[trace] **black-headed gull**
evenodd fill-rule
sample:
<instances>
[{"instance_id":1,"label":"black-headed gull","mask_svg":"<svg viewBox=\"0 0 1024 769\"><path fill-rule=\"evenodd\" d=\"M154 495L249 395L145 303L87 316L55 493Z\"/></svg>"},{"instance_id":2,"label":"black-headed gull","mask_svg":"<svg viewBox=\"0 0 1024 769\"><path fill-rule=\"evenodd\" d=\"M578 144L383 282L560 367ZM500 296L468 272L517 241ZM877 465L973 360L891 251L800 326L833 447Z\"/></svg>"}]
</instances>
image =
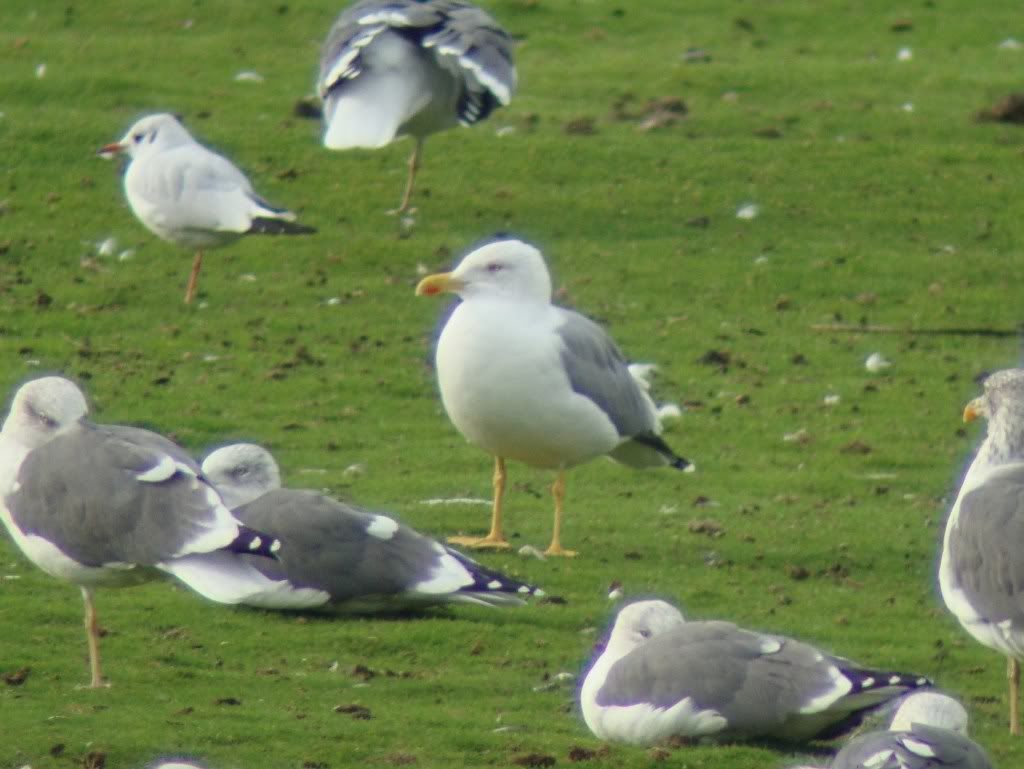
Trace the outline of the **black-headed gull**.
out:
<instances>
[{"instance_id":1,"label":"black-headed gull","mask_svg":"<svg viewBox=\"0 0 1024 769\"><path fill-rule=\"evenodd\" d=\"M1021 734L1019 706L1020 662L1024 657L1024 526L1024 368L995 372L984 381L984 394L968 403L964 411L965 422L983 416L988 418L988 432L963 481L948 518L939 569L939 585L944 602L968 632L981 643L1005 655L1008 660L1010 733Z\"/></svg>"},{"instance_id":2,"label":"black-headed gull","mask_svg":"<svg viewBox=\"0 0 1024 769\"><path fill-rule=\"evenodd\" d=\"M105 146L98 152L105 156L127 152L131 161L124 176L124 190L131 209L144 226L160 238L196 250L184 300L188 304L194 296L205 249L223 246L249 234L295 235L316 233L316 229L296 223L294 213L271 205L257 195L247 177L227 159L199 144L173 115L161 113L149 115L136 121L120 141Z\"/></svg>"},{"instance_id":3,"label":"black-headed gull","mask_svg":"<svg viewBox=\"0 0 1024 769\"><path fill-rule=\"evenodd\" d=\"M586 725L600 739L649 746L673 737L728 739L755 739L797 742L834 737L858 724L867 712L914 689L932 684L921 676L870 669L784 636L751 631L723 621L685 621L678 609L662 600L632 602L619 611L606 646L586 674L579 696Z\"/></svg>"},{"instance_id":4,"label":"black-headed gull","mask_svg":"<svg viewBox=\"0 0 1024 769\"><path fill-rule=\"evenodd\" d=\"M323 143L328 149L379 148L406 134L415 140L406 187L398 212L408 210L425 137L458 124L471 125L487 117L495 108L509 104L517 83L510 36L489 14L470 3L457 0L362 0L345 9L334 23L322 50L318 86L325 124Z\"/></svg>"},{"instance_id":5,"label":"black-headed gull","mask_svg":"<svg viewBox=\"0 0 1024 769\"><path fill-rule=\"evenodd\" d=\"M134 427L94 424L86 420L87 406L81 390L69 380L51 376L32 380L18 388L0 434L0 516L14 541L31 561L50 575L79 585L83 596L93 687L102 685L97 621L92 594L94 587L135 585L168 572L211 600L229 603L238 601L233 573L203 559L222 550L247 552L269 560L280 543L241 524L230 512L214 489L202 477L200 468L180 447L156 433Z\"/></svg>"},{"instance_id":6,"label":"black-headed gull","mask_svg":"<svg viewBox=\"0 0 1024 769\"><path fill-rule=\"evenodd\" d=\"M502 530L502 500L505 484L505 458L559 472L552 488L555 505L553 534L547 555L573 555L562 547L560 537L566 469L603 455L636 468L670 466L682 470L693 470L690 462L674 453L661 437L660 411L647 393L646 383L628 366L618 348L602 328L584 316L551 304L551 279L540 251L516 239L502 239L480 246L464 257L453 272L425 276L416 289L417 295L458 294L463 300L450 315L441 333L436 350L436 367L442 402L453 424L469 441L495 456L494 491L491 531L485 538L453 538L448 541L475 547L509 547Z\"/></svg>"},{"instance_id":7,"label":"black-headed gull","mask_svg":"<svg viewBox=\"0 0 1024 769\"><path fill-rule=\"evenodd\" d=\"M254 444L233 444L214 451L202 463L203 474L217 489L238 520L281 541L276 561L244 555L224 555L245 561L253 567L252 594L241 602L266 608L291 609L322 607L344 612L368 612L419 607L439 603L465 603L489 606L523 605L522 598L542 594L537 589L489 569L402 524L389 515L371 512L337 501L316 492L280 488L279 466L267 450Z\"/></svg>"}]
</instances>

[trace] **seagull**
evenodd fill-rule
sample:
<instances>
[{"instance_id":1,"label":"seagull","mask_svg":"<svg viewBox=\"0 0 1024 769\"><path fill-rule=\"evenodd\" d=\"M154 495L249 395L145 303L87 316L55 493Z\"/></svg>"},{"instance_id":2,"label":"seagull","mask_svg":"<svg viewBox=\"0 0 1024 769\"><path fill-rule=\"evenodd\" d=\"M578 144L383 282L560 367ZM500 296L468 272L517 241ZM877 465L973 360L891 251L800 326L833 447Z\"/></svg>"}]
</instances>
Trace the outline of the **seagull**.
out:
<instances>
[{"instance_id":1,"label":"seagull","mask_svg":"<svg viewBox=\"0 0 1024 769\"><path fill-rule=\"evenodd\" d=\"M403 525L388 515L366 511L334 500L313 491L282 489L278 464L267 450L255 444L240 443L223 447L210 454L202 463L203 475L215 486L236 517L246 524L278 539L282 544L276 561L244 555L224 555L250 562L255 571L253 593L242 602L263 608L292 609L323 607L352 612L367 612L453 602L490 606L522 605L524 596L543 595L542 591L487 569L463 555Z\"/></svg>"},{"instance_id":2,"label":"seagull","mask_svg":"<svg viewBox=\"0 0 1024 769\"><path fill-rule=\"evenodd\" d=\"M468 126L484 119L497 107L509 104L517 83L510 35L488 14L471 3L454 0L362 0L345 9L336 20L322 49L318 86L325 124L323 143L328 149L379 148L407 134L415 140L405 192L396 214L408 210L426 136L460 124Z\"/></svg>"},{"instance_id":3,"label":"seagull","mask_svg":"<svg viewBox=\"0 0 1024 769\"><path fill-rule=\"evenodd\" d=\"M743 740L755 739L794 742L831 738L855 726L867 712L913 689L932 685L928 679L919 676L868 669L788 637L746 630L724 621L685 621L678 609L663 600L633 601L619 611L606 646L586 675L579 695L586 724L599 739L649 746L673 737Z\"/></svg>"},{"instance_id":4,"label":"seagull","mask_svg":"<svg viewBox=\"0 0 1024 769\"><path fill-rule=\"evenodd\" d=\"M15 543L32 562L48 574L80 586L84 603L92 687L103 686L99 648L99 633L93 597L93 588L128 586L145 582L168 572L208 598L225 603L235 602L233 574L204 562L209 555L222 550L253 553L268 561L281 543L242 525L225 507L216 491L202 478L199 467L180 447L158 434L135 427L93 424L86 419L88 409L83 393L72 381L51 375L32 380L18 388L0 433L0 516Z\"/></svg>"},{"instance_id":5,"label":"seagull","mask_svg":"<svg viewBox=\"0 0 1024 769\"><path fill-rule=\"evenodd\" d=\"M1024 595L1019 591L1024 577L1024 369L1010 369L994 373L984 381L984 394L968 403L962 415L967 423L981 416L988 418L988 432L963 481L948 518L939 568L939 587L946 606L977 641L1005 655L1008 660L1010 734L1021 734L1019 706L1020 662L1024 657Z\"/></svg>"},{"instance_id":6,"label":"seagull","mask_svg":"<svg viewBox=\"0 0 1024 769\"><path fill-rule=\"evenodd\" d=\"M899 706L888 730L865 733L855 738L842 748L829 765L829 769L994 769L993 765L980 747L967 737L968 716L962 705L951 697L935 692L918 692L908 696Z\"/></svg>"},{"instance_id":7,"label":"seagull","mask_svg":"<svg viewBox=\"0 0 1024 769\"><path fill-rule=\"evenodd\" d=\"M520 240L504 238L480 246L467 255L453 272L429 275L419 282L415 294L431 296L446 292L456 293L464 300L453 310L441 332L436 351L436 367L442 402L452 422L463 436L495 457L491 532L483 538L449 538L449 542L475 547L510 547L503 534L502 501L506 479L505 458L558 471L552 490L555 506L553 534L546 555L575 555L562 546L560 537L566 469L603 455L636 468L667 466L692 472L692 463L674 453L661 437L661 413L648 393L645 367L629 368L618 348L601 327L581 314L551 304L551 280L540 250Z\"/></svg>"},{"instance_id":8,"label":"seagull","mask_svg":"<svg viewBox=\"0 0 1024 769\"><path fill-rule=\"evenodd\" d=\"M172 114L151 114L137 121L119 142L106 145L98 153L106 157L125 152L131 160L124 178L125 193L132 211L145 227L162 239L197 250L184 299L187 304L193 299L205 249L226 245L247 234L295 235L316 233L316 229L296 223L294 213L271 205L256 194L246 176L227 159L199 144Z\"/></svg>"}]
</instances>

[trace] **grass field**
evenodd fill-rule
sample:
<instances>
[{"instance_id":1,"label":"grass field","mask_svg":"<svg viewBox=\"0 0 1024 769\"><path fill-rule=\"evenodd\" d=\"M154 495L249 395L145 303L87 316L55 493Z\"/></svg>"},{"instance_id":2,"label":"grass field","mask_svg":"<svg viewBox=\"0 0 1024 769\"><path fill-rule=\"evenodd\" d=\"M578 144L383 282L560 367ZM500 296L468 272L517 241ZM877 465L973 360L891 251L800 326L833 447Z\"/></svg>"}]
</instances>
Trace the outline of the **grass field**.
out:
<instances>
[{"instance_id":1,"label":"grass field","mask_svg":"<svg viewBox=\"0 0 1024 769\"><path fill-rule=\"evenodd\" d=\"M441 304L412 297L420 269L446 266L476 240L500 229L519 233L545 250L563 300L606 324L630 358L660 363L659 396L690 405L666 437L700 471L639 473L599 460L570 473L564 542L582 553L571 562L486 554L481 559L564 599L510 611L455 609L414 618L336 619L223 608L166 582L98 595L109 690L89 691L79 592L33 568L6 538L0 541L0 673L32 668L22 686L0 685L0 767L135 767L164 752L202 756L216 769L545 765L544 758L596 767L641 767L665 755L594 740L573 705L576 684L556 674L578 674L612 612L606 586L621 579L628 594L666 596L690 614L794 635L868 664L929 674L969 707L973 734L1000 767L1024 766L1024 743L1007 735L1004 660L971 640L940 603L934 577L943 522L961 469L980 436L958 420L978 373L1017 363L1021 346L1014 336L821 332L816 323L863 323L918 330L1014 329L1021 320L1020 173L1024 136L1016 125L974 121L974 113L1018 87L1023 51L998 45L1021 29L1020 3L757 2L565 0L496 0L484 4L518 39L520 90L512 105L478 127L434 136L426 144L415 228L406 233L384 212L399 202L409 142L374 152L326 153L316 123L293 116L293 105L311 91L320 44L340 6L320 0L279 4L137 0L129 5L3 1L0 20L0 392L42 372L61 372L83 383L98 421L143 424L171 435L197 454L231 439L254 439L273 449L289 482L389 510L432 535L484 530L486 507L422 504L428 498L490 495L490 458L461 439L443 413L427 360ZM93 155L143 113L176 111L199 139L231 157L269 200L297 211L320 235L302 239L249 239L208 255L196 305L181 304L191 254L148 235L125 205L117 167ZM549 474L511 464L508 516L518 544L545 545L550 531ZM800 757L742 745L672 751L673 767L748 769L789 766ZM637 130L648 99L684 99L687 117L653 131ZM872 351L884 354L894 366L872 375L862 365ZM349 704L369 708L369 720L334 710ZM243 69L261 73L263 83L234 81ZM760 206L754 220L735 217L748 202ZM709 518L721 536L692 531ZM97 251L108 237L118 241L112 256Z\"/></svg>"}]
</instances>

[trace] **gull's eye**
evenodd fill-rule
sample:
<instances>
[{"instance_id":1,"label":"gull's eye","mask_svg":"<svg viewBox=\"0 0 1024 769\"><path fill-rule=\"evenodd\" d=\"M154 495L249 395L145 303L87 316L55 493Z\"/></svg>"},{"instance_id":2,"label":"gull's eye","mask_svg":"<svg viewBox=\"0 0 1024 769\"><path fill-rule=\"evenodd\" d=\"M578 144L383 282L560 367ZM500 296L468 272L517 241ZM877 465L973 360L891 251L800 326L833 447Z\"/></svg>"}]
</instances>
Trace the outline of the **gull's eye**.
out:
<instances>
[{"instance_id":1,"label":"gull's eye","mask_svg":"<svg viewBox=\"0 0 1024 769\"><path fill-rule=\"evenodd\" d=\"M491 262L486 267L487 271L491 273L497 273L504 269L504 265L496 262Z\"/></svg>"},{"instance_id":2,"label":"gull's eye","mask_svg":"<svg viewBox=\"0 0 1024 769\"><path fill-rule=\"evenodd\" d=\"M640 636L645 639L650 638L652 634L649 629L642 629L638 631Z\"/></svg>"},{"instance_id":3,"label":"gull's eye","mask_svg":"<svg viewBox=\"0 0 1024 769\"><path fill-rule=\"evenodd\" d=\"M132 137L133 142L137 144L141 143L144 137L144 135L140 133L136 134Z\"/></svg>"}]
</instances>

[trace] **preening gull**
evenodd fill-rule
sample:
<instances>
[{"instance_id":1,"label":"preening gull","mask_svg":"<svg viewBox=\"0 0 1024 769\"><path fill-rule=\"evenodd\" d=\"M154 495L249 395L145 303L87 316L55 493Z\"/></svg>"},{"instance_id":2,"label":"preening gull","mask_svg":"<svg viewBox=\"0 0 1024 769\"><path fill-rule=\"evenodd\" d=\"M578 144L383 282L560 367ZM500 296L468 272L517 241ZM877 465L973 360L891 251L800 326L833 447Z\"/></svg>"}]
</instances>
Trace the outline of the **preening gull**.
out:
<instances>
[{"instance_id":1,"label":"preening gull","mask_svg":"<svg viewBox=\"0 0 1024 769\"><path fill-rule=\"evenodd\" d=\"M539 590L491 570L400 523L388 515L366 511L310 491L281 489L279 467L268 451L254 444L234 444L214 451L202 463L203 472L241 521L280 540L279 560L271 561L244 555L223 556L245 560L253 566L252 591L243 603L273 609L294 609L327 606L336 610L360 612L454 602L491 606L521 605L524 597L543 594Z\"/></svg>"},{"instance_id":2,"label":"preening gull","mask_svg":"<svg viewBox=\"0 0 1024 769\"><path fill-rule=\"evenodd\" d=\"M134 585L168 572L213 601L233 602L231 573L205 563L204 559L217 550L251 552L268 561L280 543L239 523L200 474L200 468L181 448L156 433L134 427L96 425L86 420L87 406L83 393L70 380L50 376L30 381L18 388L0 434L0 515L15 543L33 563L52 576L80 585L83 597L93 687L102 685L97 621L92 594L94 587Z\"/></svg>"},{"instance_id":3,"label":"preening gull","mask_svg":"<svg viewBox=\"0 0 1024 769\"><path fill-rule=\"evenodd\" d=\"M951 697L935 692L918 692L908 696L899 706L888 730L872 732L858 736L841 749L829 765L829 769L994 769L993 765L979 746L967 737L968 716L962 705Z\"/></svg>"},{"instance_id":4,"label":"preening gull","mask_svg":"<svg viewBox=\"0 0 1024 769\"><path fill-rule=\"evenodd\" d=\"M246 176L227 159L199 144L172 114L151 114L137 121L119 142L106 145L99 152L104 155L126 152L131 160L124 177L125 194L132 210L145 227L162 239L196 250L184 301L190 303L195 293L204 249L223 246L249 234L307 234L317 232L313 228L295 223L296 215L290 211L272 206L256 194Z\"/></svg>"},{"instance_id":5,"label":"preening gull","mask_svg":"<svg viewBox=\"0 0 1024 769\"><path fill-rule=\"evenodd\" d=\"M1020 734L1021 725L1018 704L1021 660L1024 656L1024 548L1024 368L995 372L984 382L984 394L966 405L962 418L968 422L982 415L988 419L987 434L963 481L948 518L939 569L939 585L945 604L976 640L1008 657L1010 733Z\"/></svg>"},{"instance_id":6,"label":"preening gull","mask_svg":"<svg viewBox=\"0 0 1024 769\"><path fill-rule=\"evenodd\" d=\"M408 180L398 213L408 209L425 137L459 124L471 125L487 117L495 108L509 104L517 83L510 35L488 14L472 4L458 0L362 0L345 9L334 23L322 50L318 83L325 123L323 143L328 149L379 148L406 134L414 138L415 146L410 158Z\"/></svg>"},{"instance_id":7,"label":"preening gull","mask_svg":"<svg viewBox=\"0 0 1024 769\"><path fill-rule=\"evenodd\" d=\"M619 612L605 648L587 673L580 694L583 716L590 730L601 739L650 746L671 737L708 737L733 740L764 739L796 742L831 738L855 726L868 711L911 690L932 684L921 676L868 669L785 636L749 631L724 621L685 621L679 610L662 600L631 602Z\"/></svg>"},{"instance_id":8,"label":"preening gull","mask_svg":"<svg viewBox=\"0 0 1024 769\"><path fill-rule=\"evenodd\" d=\"M546 553L550 555L574 555L560 545L565 469L603 455L636 468L667 466L692 471L691 462L675 454L660 436L661 421L658 409L648 393L644 367L630 369L616 345L599 325L578 313L551 304L551 280L542 255L535 247L516 239L500 239L469 252L453 272L426 276L416 287L417 296L456 292L463 301L454 309L441 333L436 350L436 368L443 405L456 428L471 442L495 456L494 501L490 534L483 538L453 538L448 541L479 547L509 547L502 529L502 498L505 486L505 458L514 459L538 467L558 470L552 489L555 505L553 536Z\"/></svg>"}]
</instances>

